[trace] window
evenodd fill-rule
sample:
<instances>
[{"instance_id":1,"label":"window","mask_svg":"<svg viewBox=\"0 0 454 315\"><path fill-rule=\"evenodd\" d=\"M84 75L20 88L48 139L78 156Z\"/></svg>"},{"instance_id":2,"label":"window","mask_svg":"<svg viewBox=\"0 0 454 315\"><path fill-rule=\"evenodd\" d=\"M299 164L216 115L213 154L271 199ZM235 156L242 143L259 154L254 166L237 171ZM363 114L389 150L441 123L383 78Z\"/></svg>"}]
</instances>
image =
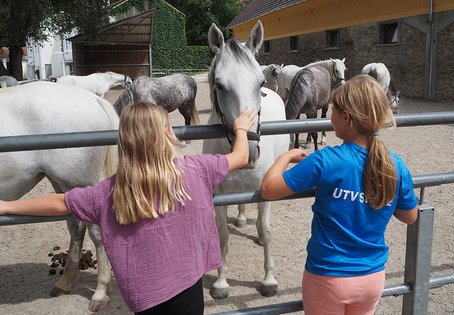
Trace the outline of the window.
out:
<instances>
[{"instance_id":1,"label":"window","mask_svg":"<svg viewBox=\"0 0 454 315\"><path fill-rule=\"evenodd\" d=\"M339 30L329 30L327 31L326 32L326 48L339 48L340 37L340 33Z\"/></svg>"},{"instance_id":2,"label":"window","mask_svg":"<svg viewBox=\"0 0 454 315\"><path fill-rule=\"evenodd\" d=\"M52 65L50 64L45 64L45 77L48 78L52 75Z\"/></svg>"},{"instance_id":3,"label":"window","mask_svg":"<svg viewBox=\"0 0 454 315\"><path fill-rule=\"evenodd\" d=\"M379 44L397 44L398 42L398 24L396 23L388 23L384 24L380 24L379 27Z\"/></svg>"},{"instance_id":4,"label":"window","mask_svg":"<svg viewBox=\"0 0 454 315\"><path fill-rule=\"evenodd\" d=\"M289 45L290 51L297 51L298 47L298 37L296 36L293 36L289 37Z\"/></svg>"},{"instance_id":5,"label":"window","mask_svg":"<svg viewBox=\"0 0 454 315\"><path fill-rule=\"evenodd\" d=\"M270 53L271 44L269 40L265 40L267 41L264 41L264 53Z\"/></svg>"}]
</instances>

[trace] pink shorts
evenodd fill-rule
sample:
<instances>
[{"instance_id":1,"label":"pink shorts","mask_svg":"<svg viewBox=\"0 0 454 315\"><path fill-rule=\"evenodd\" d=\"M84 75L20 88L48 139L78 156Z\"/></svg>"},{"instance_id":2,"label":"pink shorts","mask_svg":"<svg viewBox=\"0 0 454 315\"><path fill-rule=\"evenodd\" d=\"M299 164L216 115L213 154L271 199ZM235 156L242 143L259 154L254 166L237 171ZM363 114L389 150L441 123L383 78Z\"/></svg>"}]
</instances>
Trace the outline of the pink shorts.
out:
<instances>
[{"instance_id":1,"label":"pink shorts","mask_svg":"<svg viewBox=\"0 0 454 315\"><path fill-rule=\"evenodd\" d=\"M322 276L313 274L305 270L303 278L302 288L304 311L305 315L317 314L315 315L334 314L363 315L374 314L376 308L378 304L384 288L385 280L385 270L365 276L353 277L344 277Z\"/></svg>"}]
</instances>

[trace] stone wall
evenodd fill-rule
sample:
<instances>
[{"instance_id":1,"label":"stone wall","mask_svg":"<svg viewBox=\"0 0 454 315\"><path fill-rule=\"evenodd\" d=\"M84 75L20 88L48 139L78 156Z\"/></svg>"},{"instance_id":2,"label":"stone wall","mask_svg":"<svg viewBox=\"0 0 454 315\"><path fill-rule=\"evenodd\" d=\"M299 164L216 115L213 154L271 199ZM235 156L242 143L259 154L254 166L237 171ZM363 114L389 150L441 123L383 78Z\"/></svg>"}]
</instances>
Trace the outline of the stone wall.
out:
<instances>
[{"instance_id":1,"label":"stone wall","mask_svg":"<svg viewBox=\"0 0 454 315\"><path fill-rule=\"evenodd\" d=\"M425 45L426 37L424 33L409 25L403 20L399 22L399 40L397 44L391 44L383 45L379 44L379 24L371 24L348 28L340 29L340 43L339 48L326 48L325 32L316 33L298 36L298 51L289 51L289 38L271 40L270 54L261 52L259 59L260 64L274 63L279 64L294 64L302 66L312 62L331 58L346 59L345 63L347 67L346 78L349 78L360 73L363 66L372 62L383 62L388 68L391 75L403 97L424 98L424 79ZM454 22L438 34L438 39L436 71L436 95L438 100L454 100L454 63L451 55L454 50Z\"/></svg>"}]
</instances>

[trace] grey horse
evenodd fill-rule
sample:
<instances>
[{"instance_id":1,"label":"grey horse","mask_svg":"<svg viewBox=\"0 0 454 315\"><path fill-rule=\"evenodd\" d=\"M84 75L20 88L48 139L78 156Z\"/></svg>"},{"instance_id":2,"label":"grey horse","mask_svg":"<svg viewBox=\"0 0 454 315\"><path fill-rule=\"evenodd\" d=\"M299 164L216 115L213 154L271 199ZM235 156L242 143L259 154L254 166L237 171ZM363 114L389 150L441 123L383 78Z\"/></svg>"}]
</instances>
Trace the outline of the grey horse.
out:
<instances>
[{"instance_id":1,"label":"grey horse","mask_svg":"<svg viewBox=\"0 0 454 315\"><path fill-rule=\"evenodd\" d=\"M17 80L13 77L12 76L4 75L5 76L0 76L0 88L4 88L18 85L19 84Z\"/></svg>"},{"instance_id":2,"label":"grey horse","mask_svg":"<svg viewBox=\"0 0 454 315\"><path fill-rule=\"evenodd\" d=\"M302 113L306 114L307 118L317 118L317 113L318 109L322 109L322 118L326 118L326 114L329 108L329 105L331 93L331 80L329 72L324 68L320 66L312 66L307 68L302 68L294 77L291 84L289 98L286 108L286 119L297 119ZM318 136L317 132L312 132L307 135L306 145L311 141L311 136L314 141L314 150L318 150ZM298 136L298 132L295 136L294 148L299 147ZM326 133L322 132L322 144L326 144Z\"/></svg>"}]
</instances>

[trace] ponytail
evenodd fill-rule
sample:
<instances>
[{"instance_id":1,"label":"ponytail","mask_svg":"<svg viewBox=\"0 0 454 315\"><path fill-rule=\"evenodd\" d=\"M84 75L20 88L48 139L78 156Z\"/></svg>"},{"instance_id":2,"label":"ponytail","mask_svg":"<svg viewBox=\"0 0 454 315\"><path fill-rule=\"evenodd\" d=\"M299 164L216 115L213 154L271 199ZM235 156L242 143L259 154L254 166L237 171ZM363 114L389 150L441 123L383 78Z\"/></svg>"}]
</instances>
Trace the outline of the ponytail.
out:
<instances>
[{"instance_id":1,"label":"ponytail","mask_svg":"<svg viewBox=\"0 0 454 315\"><path fill-rule=\"evenodd\" d=\"M370 206L375 209L379 209L391 202L394 198L397 184L396 171L393 160L381 139L377 136L372 136L370 139L370 143L369 152L363 174L364 192L368 201Z\"/></svg>"}]
</instances>

